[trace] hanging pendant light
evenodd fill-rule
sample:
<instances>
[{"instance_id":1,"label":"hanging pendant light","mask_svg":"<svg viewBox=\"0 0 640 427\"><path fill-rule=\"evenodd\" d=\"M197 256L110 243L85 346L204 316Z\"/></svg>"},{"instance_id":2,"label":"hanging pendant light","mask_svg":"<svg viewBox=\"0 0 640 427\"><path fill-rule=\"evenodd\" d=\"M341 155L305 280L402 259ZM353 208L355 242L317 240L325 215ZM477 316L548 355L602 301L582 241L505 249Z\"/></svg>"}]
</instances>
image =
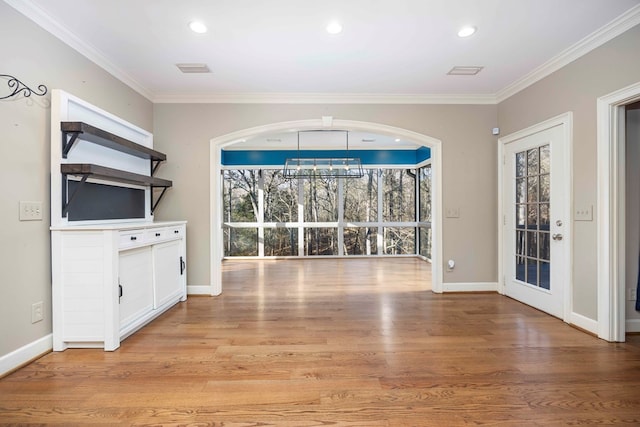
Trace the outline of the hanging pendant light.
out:
<instances>
[{"instance_id":1,"label":"hanging pendant light","mask_svg":"<svg viewBox=\"0 0 640 427\"><path fill-rule=\"evenodd\" d=\"M297 157L287 158L284 165L283 172L285 179L339 178L360 178L364 176L364 172L360 158L349 156L349 131L325 130L317 130L315 131L299 131L297 134ZM300 147L300 132L344 132L346 137L346 157L329 156L323 157L319 156L315 157L302 157Z\"/></svg>"}]
</instances>

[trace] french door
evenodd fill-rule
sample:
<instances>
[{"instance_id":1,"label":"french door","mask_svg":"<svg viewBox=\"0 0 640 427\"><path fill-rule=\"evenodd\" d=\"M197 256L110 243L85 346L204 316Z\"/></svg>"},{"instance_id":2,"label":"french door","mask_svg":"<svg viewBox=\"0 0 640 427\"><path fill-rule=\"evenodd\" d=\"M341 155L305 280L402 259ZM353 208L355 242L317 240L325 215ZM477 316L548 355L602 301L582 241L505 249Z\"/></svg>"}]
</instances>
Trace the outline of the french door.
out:
<instances>
[{"instance_id":1,"label":"french door","mask_svg":"<svg viewBox=\"0 0 640 427\"><path fill-rule=\"evenodd\" d=\"M503 193L503 240L504 291L506 295L560 318L565 318L565 286L569 286L563 279L569 266L564 245L570 245L566 238L569 226L565 204L569 196L565 180L569 180L565 165L566 147L563 125L557 125L519 137L504 144L504 163L502 189Z\"/></svg>"}]
</instances>

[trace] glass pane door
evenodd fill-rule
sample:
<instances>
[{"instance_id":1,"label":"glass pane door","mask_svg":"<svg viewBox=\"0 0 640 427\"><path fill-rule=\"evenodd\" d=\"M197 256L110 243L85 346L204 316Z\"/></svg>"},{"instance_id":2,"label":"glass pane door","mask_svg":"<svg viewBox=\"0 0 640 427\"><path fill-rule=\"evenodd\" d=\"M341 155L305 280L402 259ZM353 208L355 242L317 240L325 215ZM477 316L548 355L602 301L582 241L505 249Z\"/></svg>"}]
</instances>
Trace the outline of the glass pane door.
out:
<instances>
[{"instance_id":1,"label":"glass pane door","mask_svg":"<svg viewBox=\"0 0 640 427\"><path fill-rule=\"evenodd\" d=\"M515 220L515 264L516 280L544 289L550 290L550 209L550 147L548 143L537 147L515 153Z\"/></svg>"}]
</instances>

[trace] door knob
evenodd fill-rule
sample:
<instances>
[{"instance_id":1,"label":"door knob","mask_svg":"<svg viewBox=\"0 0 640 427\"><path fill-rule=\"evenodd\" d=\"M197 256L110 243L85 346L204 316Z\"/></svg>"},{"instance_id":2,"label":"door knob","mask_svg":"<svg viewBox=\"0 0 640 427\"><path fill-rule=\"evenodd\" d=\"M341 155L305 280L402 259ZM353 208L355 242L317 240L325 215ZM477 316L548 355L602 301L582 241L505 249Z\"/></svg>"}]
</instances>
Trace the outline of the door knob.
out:
<instances>
[{"instance_id":1,"label":"door knob","mask_svg":"<svg viewBox=\"0 0 640 427\"><path fill-rule=\"evenodd\" d=\"M553 234L552 237L552 239L558 241L563 239L563 235L561 234Z\"/></svg>"}]
</instances>

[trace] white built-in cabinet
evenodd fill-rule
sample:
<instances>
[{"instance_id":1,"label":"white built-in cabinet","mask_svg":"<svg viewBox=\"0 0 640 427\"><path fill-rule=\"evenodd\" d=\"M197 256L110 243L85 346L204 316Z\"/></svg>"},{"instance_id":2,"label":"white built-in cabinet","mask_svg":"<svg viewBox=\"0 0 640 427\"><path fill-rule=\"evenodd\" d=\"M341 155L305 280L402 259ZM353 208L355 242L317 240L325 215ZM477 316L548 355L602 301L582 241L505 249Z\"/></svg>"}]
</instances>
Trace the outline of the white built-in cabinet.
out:
<instances>
[{"instance_id":1,"label":"white built-in cabinet","mask_svg":"<svg viewBox=\"0 0 640 427\"><path fill-rule=\"evenodd\" d=\"M186 300L186 221L155 222L152 214L172 182L153 175L167 156L153 149L153 136L144 130L69 94L55 89L52 93L51 148L51 215L53 350L60 351L73 347L95 347L110 351L118 348L121 341L179 302Z\"/></svg>"},{"instance_id":2,"label":"white built-in cabinet","mask_svg":"<svg viewBox=\"0 0 640 427\"><path fill-rule=\"evenodd\" d=\"M53 305L53 347L57 352L70 347L100 347L106 350L116 350L122 340L180 301L186 301L186 222L158 222L151 224L123 224L52 227Z\"/></svg>"}]
</instances>

